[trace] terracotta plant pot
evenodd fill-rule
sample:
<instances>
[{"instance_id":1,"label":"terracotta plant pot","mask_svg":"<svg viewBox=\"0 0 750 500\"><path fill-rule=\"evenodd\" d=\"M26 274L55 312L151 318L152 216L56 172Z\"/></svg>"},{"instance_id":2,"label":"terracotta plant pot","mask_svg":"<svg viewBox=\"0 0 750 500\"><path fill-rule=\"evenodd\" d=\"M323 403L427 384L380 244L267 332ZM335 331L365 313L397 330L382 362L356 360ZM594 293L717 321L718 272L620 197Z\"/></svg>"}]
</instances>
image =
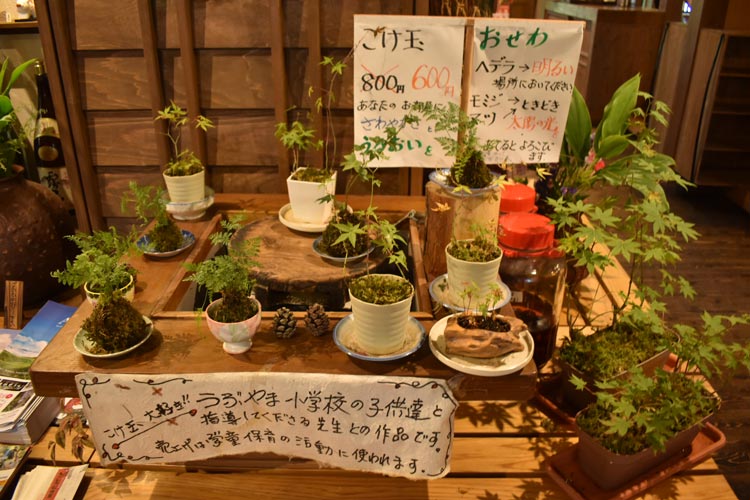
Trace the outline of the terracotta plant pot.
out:
<instances>
[{"instance_id":1,"label":"terracotta plant pot","mask_svg":"<svg viewBox=\"0 0 750 500\"><path fill-rule=\"evenodd\" d=\"M370 355L379 355L392 353L397 351L404 345L413 295L413 289L409 297L393 304L379 305L362 301L350 293L353 317L354 339L358 346ZM392 275L393 280L405 280L399 276ZM389 275L373 275L377 276L391 276Z\"/></svg>"},{"instance_id":2,"label":"terracotta plant pot","mask_svg":"<svg viewBox=\"0 0 750 500\"><path fill-rule=\"evenodd\" d=\"M172 176L163 174L164 181L169 195L170 201L174 203L190 203L202 201L206 197L205 182L205 170L201 170L200 172L186 176Z\"/></svg>"},{"instance_id":3,"label":"terracotta plant pot","mask_svg":"<svg viewBox=\"0 0 750 500\"><path fill-rule=\"evenodd\" d=\"M336 187L336 171L331 177L326 183L324 183L294 180L291 174L287 179L287 188L292 211L295 220L302 222L314 224L325 224L330 218L332 214L334 203L333 199L324 203L316 201L328 195L334 195Z\"/></svg>"},{"instance_id":4,"label":"terracotta plant pot","mask_svg":"<svg viewBox=\"0 0 750 500\"><path fill-rule=\"evenodd\" d=\"M128 284L122 287L120 290L127 301L131 302L134 300L135 288L135 279L131 274ZM84 283L84 290L87 301L95 307L101 294L100 293L91 291L88 287L88 283Z\"/></svg>"},{"instance_id":5,"label":"terracotta plant pot","mask_svg":"<svg viewBox=\"0 0 750 500\"><path fill-rule=\"evenodd\" d=\"M208 325L210 331L219 341L223 342L223 347L224 351L230 354L241 354L249 350L252 345L252 340L261 322L261 304L253 297L249 297L257 304L257 313L251 317L241 322L235 323L224 323L214 320L210 317L210 313L213 308L220 304L223 299L218 299L212 302L206 309L205 315Z\"/></svg>"},{"instance_id":6,"label":"terracotta plant pot","mask_svg":"<svg viewBox=\"0 0 750 500\"><path fill-rule=\"evenodd\" d=\"M461 292L470 287L477 287L478 291L471 298L471 308L477 308L486 298L490 292L492 285L496 283L498 279L502 255L491 261L485 262L470 262L458 259L449 254L450 242L445 248L445 255L447 267L447 277L449 298L453 304L460 305L467 300L461 297Z\"/></svg>"},{"instance_id":7,"label":"terracotta plant pot","mask_svg":"<svg viewBox=\"0 0 750 500\"><path fill-rule=\"evenodd\" d=\"M577 459L581 468L592 481L601 488L609 490L616 488L644 474L668 460L688 455L691 451L691 443L698 433L703 422L699 422L677 434L667 442L665 451L655 454L653 449L648 448L631 455L622 455L614 453L605 448L594 438L577 427L577 431L579 439Z\"/></svg>"}]
</instances>

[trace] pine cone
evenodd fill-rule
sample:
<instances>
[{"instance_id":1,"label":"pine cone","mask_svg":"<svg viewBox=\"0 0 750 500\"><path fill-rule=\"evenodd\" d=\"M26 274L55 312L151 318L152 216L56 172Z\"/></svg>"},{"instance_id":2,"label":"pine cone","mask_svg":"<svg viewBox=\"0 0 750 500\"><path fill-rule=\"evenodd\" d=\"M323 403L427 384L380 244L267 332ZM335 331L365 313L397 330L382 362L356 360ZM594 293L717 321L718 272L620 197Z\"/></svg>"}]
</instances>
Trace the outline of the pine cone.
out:
<instances>
[{"instance_id":1,"label":"pine cone","mask_svg":"<svg viewBox=\"0 0 750 500\"><path fill-rule=\"evenodd\" d=\"M329 319L323 306L317 303L311 305L308 309L304 319L306 326L314 336L322 336L329 332Z\"/></svg>"},{"instance_id":2,"label":"pine cone","mask_svg":"<svg viewBox=\"0 0 750 500\"><path fill-rule=\"evenodd\" d=\"M291 338L295 333L297 320L294 316L292 311L285 307L278 309L273 319L273 327L277 337L280 338Z\"/></svg>"}]
</instances>

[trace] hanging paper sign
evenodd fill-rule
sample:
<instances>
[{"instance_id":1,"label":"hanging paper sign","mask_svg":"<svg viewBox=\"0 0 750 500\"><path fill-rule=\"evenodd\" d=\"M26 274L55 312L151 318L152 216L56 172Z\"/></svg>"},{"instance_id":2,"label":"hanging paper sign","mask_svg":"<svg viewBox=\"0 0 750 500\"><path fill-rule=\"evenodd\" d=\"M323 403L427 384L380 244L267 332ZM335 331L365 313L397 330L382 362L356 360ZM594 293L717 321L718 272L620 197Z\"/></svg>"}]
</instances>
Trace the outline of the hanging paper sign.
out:
<instances>
[{"instance_id":1,"label":"hanging paper sign","mask_svg":"<svg viewBox=\"0 0 750 500\"><path fill-rule=\"evenodd\" d=\"M387 127L401 127L414 102L430 102L436 105L460 104L465 19L403 16L374 16L354 15L354 143L368 147L373 145L373 137L384 137ZM400 131L396 148L385 153L388 158L372 162L371 166L408 167L425 167L448 166L452 164L434 137L433 124L422 120L419 125L407 125Z\"/></svg>"},{"instance_id":2,"label":"hanging paper sign","mask_svg":"<svg viewBox=\"0 0 750 500\"><path fill-rule=\"evenodd\" d=\"M324 465L418 479L442 477L448 473L452 443L453 417L458 405L444 381L438 379L317 374L253 372L247 373L136 375L87 373L76 376L76 384L103 465L119 462L150 463L184 462L226 455L265 452L310 459Z\"/></svg>"},{"instance_id":3,"label":"hanging paper sign","mask_svg":"<svg viewBox=\"0 0 750 500\"><path fill-rule=\"evenodd\" d=\"M577 69L583 34L584 23L531 19L478 19L474 19L474 27L470 92L467 112L480 120L478 135L483 141L497 141L496 148L484 156L487 163L538 163L558 161Z\"/></svg>"}]
</instances>

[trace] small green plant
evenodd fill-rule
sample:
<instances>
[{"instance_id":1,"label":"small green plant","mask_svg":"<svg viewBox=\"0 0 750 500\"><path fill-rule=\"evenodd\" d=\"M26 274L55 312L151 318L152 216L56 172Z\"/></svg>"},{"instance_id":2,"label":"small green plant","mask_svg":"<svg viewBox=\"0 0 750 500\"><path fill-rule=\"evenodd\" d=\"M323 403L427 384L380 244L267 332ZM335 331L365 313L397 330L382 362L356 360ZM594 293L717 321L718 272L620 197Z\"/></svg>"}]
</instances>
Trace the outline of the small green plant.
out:
<instances>
[{"instance_id":1,"label":"small green plant","mask_svg":"<svg viewBox=\"0 0 750 500\"><path fill-rule=\"evenodd\" d=\"M317 182L323 182L329 178L331 174L327 169L319 169L307 168L299 171L300 163L300 153L312 149L319 150L324 147L324 141L321 139L316 139L316 133L314 129L308 127L296 119L289 128L285 122L276 123L275 135L286 148L292 151L293 159L292 169L294 173L294 179L302 181Z\"/></svg>"},{"instance_id":2,"label":"small green plant","mask_svg":"<svg viewBox=\"0 0 750 500\"><path fill-rule=\"evenodd\" d=\"M249 299L255 282L250 273L260 265L256 260L260 247L260 238L255 238L232 242L232 237L236 231L240 229L245 218L245 214L234 214L229 219L220 221L222 230L211 235L210 239L213 244L223 247L226 253L217 255L210 259L197 263L185 263L186 270L193 272L184 279L205 287L208 294L208 303L217 295L221 295L222 299L221 305L208 312L214 320L224 323L240 322L253 316L258 312L256 303Z\"/></svg>"},{"instance_id":3,"label":"small green plant","mask_svg":"<svg viewBox=\"0 0 750 500\"><path fill-rule=\"evenodd\" d=\"M750 369L750 348L746 345L728 341L727 335L734 325L750 323L750 315L712 315L703 313L703 327L699 329L685 325L675 325L674 329L682 339L671 347L677 358L674 369L670 372L659 368L653 377L646 376L640 367L633 368L627 378L621 377L598 382L599 391L595 403L579 414L577 424L606 448L619 454L633 454L650 447L657 451L663 450L667 440L684 429L701 422L718 409L719 399L717 395L706 390L703 378L695 376L698 369L704 376L721 375L727 377L740 366ZM580 389L586 383L574 376L573 381Z\"/></svg>"},{"instance_id":4,"label":"small green plant","mask_svg":"<svg viewBox=\"0 0 750 500\"><path fill-rule=\"evenodd\" d=\"M163 120L167 122L167 135L170 140L172 147L172 157L166 167L164 174L171 176L185 176L194 174L203 170L204 166L191 150L185 149L181 149L181 134L182 128L188 124L189 120L187 112L173 101L161 111L159 111L155 120ZM199 129L206 131L214 126L212 121L202 115L198 115L195 121L194 126Z\"/></svg>"},{"instance_id":5,"label":"small green plant","mask_svg":"<svg viewBox=\"0 0 750 500\"><path fill-rule=\"evenodd\" d=\"M349 290L352 295L364 302L381 305L397 303L409 297L413 291L412 285L406 280L394 275L380 275L372 274L357 278L349 282Z\"/></svg>"},{"instance_id":6,"label":"small green plant","mask_svg":"<svg viewBox=\"0 0 750 500\"><path fill-rule=\"evenodd\" d=\"M86 284L90 291L100 294L104 298L112 298L116 295L121 293L120 289L128 284L135 273L134 269L122 260L128 254L135 251L135 231L123 236L113 226L106 231L95 231L91 234L81 233L65 236L74 242L79 249L79 253L73 261L67 261L65 269L52 272L52 276L65 285L74 288L78 288Z\"/></svg>"},{"instance_id":7,"label":"small green plant","mask_svg":"<svg viewBox=\"0 0 750 500\"><path fill-rule=\"evenodd\" d=\"M499 141L493 140L481 142L477 134L478 119L468 115L456 103L451 103L447 106L438 106L430 102L420 102L413 106L412 111L429 121L434 123L434 132L443 134L435 138L449 157L454 158L454 162L450 169L449 180L455 186L454 190L458 192L468 192L472 189L489 187L498 181L491 173L484 160L484 153L491 151L496 147Z\"/></svg>"},{"instance_id":8,"label":"small green plant","mask_svg":"<svg viewBox=\"0 0 750 500\"><path fill-rule=\"evenodd\" d=\"M123 261L124 256L135 250L135 232L121 236L113 227L107 231L96 231L91 234L79 234L67 236L78 246L80 252L73 261L67 261L65 269L55 271L51 274L63 284L76 288L85 284L89 291L99 294L94 308L91 314L83 323L82 328L85 332L85 336L93 345L92 354L118 352L138 343L148 334L149 326L138 311L124 297L125 289L134 279L134 269Z\"/></svg>"},{"instance_id":9,"label":"small green plant","mask_svg":"<svg viewBox=\"0 0 750 500\"><path fill-rule=\"evenodd\" d=\"M141 248L145 251L158 252L166 252L178 249L183 246L183 236L181 231L169 214L166 208L167 204L164 191L161 187L147 186L140 186L134 181L130 181L129 186L130 191L124 194L121 201L121 208L124 213L132 202L135 206L135 213L139 220L145 224L153 219L154 225L148 233L149 244L147 248Z\"/></svg>"},{"instance_id":10,"label":"small green plant","mask_svg":"<svg viewBox=\"0 0 750 500\"><path fill-rule=\"evenodd\" d=\"M89 432L82 409L67 409L66 407L64 416L60 421L54 436L54 440L48 442L48 447L51 460L55 465L56 457L56 452L58 448L66 449L68 438L70 435L70 450L74 457L82 463L87 462L93 457L93 453L95 446ZM87 448L92 451L87 460L84 459L84 452Z\"/></svg>"},{"instance_id":11,"label":"small green plant","mask_svg":"<svg viewBox=\"0 0 750 500\"><path fill-rule=\"evenodd\" d=\"M496 234L481 225L475 224L472 229L475 236L471 239L459 240L452 238L451 243L447 249L448 253L457 259L469 262L489 262L502 256L502 251L499 247Z\"/></svg>"},{"instance_id":12,"label":"small green plant","mask_svg":"<svg viewBox=\"0 0 750 500\"><path fill-rule=\"evenodd\" d=\"M5 59L0 67L0 178L14 176L13 165L16 154L21 150L24 141L23 128L18 125L18 121L9 95L11 88L29 66L35 63L36 59L27 60L15 68L6 81L5 77L10 60Z\"/></svg>"}]
</instances>

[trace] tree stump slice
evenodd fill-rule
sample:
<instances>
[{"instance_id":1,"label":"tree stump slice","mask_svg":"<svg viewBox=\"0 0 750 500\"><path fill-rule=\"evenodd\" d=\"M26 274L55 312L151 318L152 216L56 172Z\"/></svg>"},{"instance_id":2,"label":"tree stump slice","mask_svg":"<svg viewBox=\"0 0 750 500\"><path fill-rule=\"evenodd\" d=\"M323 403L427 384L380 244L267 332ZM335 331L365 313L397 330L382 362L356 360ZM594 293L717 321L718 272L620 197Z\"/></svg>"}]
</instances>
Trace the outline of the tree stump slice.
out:
<instances>
[{"instance_id":1,"label":"tree stump slice","mask_svg":"<svg viewBox=\"0 0 750 500\"><path fill-rule=\"evenodd\" d=\"M466 239L475 237L471 230L472 224L479 224L491 231L496 231L499 217L500 194L499 189L479 191L471 194L455 194L437 182L430 181L425 185L426 201L426 219L424 259L425 274L430 281L447 272L447 268L444 250L454 235L456 239Z\"/></svg>"},{"instance_id":2,"label":"tree stump slice","mask_svg":"<svg viewBox=\"0 0 750 500\"><path fill-rule=\"evenodd\" d=\"M259 286L256 293L264 308L276 309L281 306L298 306L299 310L316 302L320 303L328 310L341 310L348 299L347 281L372 271L384 260L373 252L369 259L353 264L348 263L344 266L326 262L312 250L313 241L320 235L316 233L304 233L292 230L283 225L276 217L269 217L252 222L236 232L233 241L243 241L257 237L261 238L260 251L257 260L261 265L253 275Z\"/></svg>"}]
</instances>

